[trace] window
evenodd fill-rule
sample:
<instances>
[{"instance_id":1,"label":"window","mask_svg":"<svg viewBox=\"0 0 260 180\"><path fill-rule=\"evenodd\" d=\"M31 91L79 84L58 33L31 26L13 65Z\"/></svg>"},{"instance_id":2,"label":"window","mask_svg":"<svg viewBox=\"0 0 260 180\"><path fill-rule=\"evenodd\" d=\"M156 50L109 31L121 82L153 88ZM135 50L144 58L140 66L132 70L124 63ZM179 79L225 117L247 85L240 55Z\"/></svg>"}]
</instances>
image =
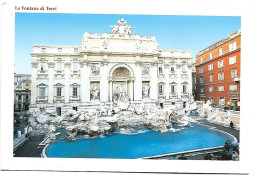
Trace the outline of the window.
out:
<instances>
[{"instance_id":1,"label":"window","mask_svg":"<svg viewBox=\"0 0 260 180\"><path fill-rule=\"evenodd\" d=\"M218 61L218 68L222 68L224 65L224 60L220 60L222 61Z\"/></svg>"},{"instance_id":2,"label":"window","mask_svg":"<svg viewBox=\"0 0 260 180\"><path fill-rule=\"evenodd\" d=\"M74 48L74 52L78 52L78 48Z\"/></svg>"},{"instance_id":3,"label":"window","mask_svg":"<svg viewBox=\"0 0 260 180\"><path fill-rule=\"evenodd\" d=\"M183 85L183 92L187 92L187 88L186 85Z\"/></svg>"},{"instance_id":4,"label":"window","mask_svg":"<svg viewBox=\"0 0 260 180\"><path fill-rule=\"evenodd\" d=\"M200 73L203 73L203 67L200 68Z\"/></svg>"},{"instance_id":5,"label":"window","mask_svg":"<svg viewBox=\"0 0 260 180\"><path fill-rule=\"evenodd\" d=\"M203 84L204 82L204 77L202 75L200 78L200 84Z\"/></svg>"},{"instance_id":6,"label":"window","mask_svg":"<svg viewBox=\"0 0 260 180\"><path fill-rule=\"evenodd\" d=\"M182 66L182 71L185 71L186 67L184 63Z\"/></svg>"},{"instance_id":7,"label":"window","mask_svg":"<svg viewBox=\"0 0 260 180\"><path fill-rule=\"evenodd\" d=\"M75 63L74 61L73 65L73 69L74 71L78 71L78 63Z\"/></svg>"},{"instance_id":8,"label":"window","mask_svg":"<svg viewBox=\"0 0 260 180\"><path fill-rule=\"evenodd\" d=\"M45 63L41 63L40 70L43 71L45 70Z\"/></svg>"},{"instance_id":9,"label":"window","mask_svg":"<svg viewBox=\"0 0 260 180\"><path fill-rule=\"evenodd\" d=\"M225 104L225 97L219 97L219 105L220 105L224 106Z\"/></svg>"},{"instance_id":10,"label":"window","mask_svg":"<svg viewBox=\"0 0 260 180\"><path fill-rule=\"evenodd\" d=\"M209 87L209 92L213 92L214 88L215 87Z\"/></svg>"},{"instance_id":11,"label":"window","mask_svg":"<svg viewBox=\"0 0 260 180\"><path fill-rule=\"evenodd\" d=\"M43 98L45 97L45 89L46 88L42 87L40 89L40 97Z\"/></svg>"},{"instance_id":12,"label":"window","mask_svg":"<svg viewBox=\"0 0 260 180\"><path fill-rule=\"evenodd\" d=\"M229 57L229 65L237 63L236 62L236 56L232 56L234 57Z\"/></svg>"},{"instance_id":13,"label":"window","mask_svg":"<svg viewBox=\"0 0 260 180\"><path fill-rule=\"evenodd\" d=\"M237 77L237 70L235 69L233 70L231 70L231 78L233 78Z\"/></svg>"},{"instance_id":14,"label":"window","mask_svg":"<svg viewBox=\"0 0 260 180\"><path fill-rule=\"evenodd\" d=\"M230 91L236 91L237 89L237 85L230 85L229 87Z\"/></svg>"},{"instance_id":15,"label":"window","mask_svg":"<svg viewBox=\"0 0 260 180\"><path fill-rule=\"evenodd\" d=\"M59 62L57 64L57 70L60 71L62 70L62 64L63 63Z\"/></svg>"},{"instance_id":16,"label":"window","mask_svg":"<svg viewBox=\"0 0 260 180\"><path fill-rule=\"evenodd\" d=\"M222 73L218 73L218 80L224 80L224 72L220 72Z\"/></svg>"},{"instance_id":17,"label":"window","mask_svg":"<svg viewBox=\"0 0 260 180\"><path fill-rule=\"evenodd\" d=\"M159 85L159 94L163 94L163 86L161 85Z\"/></svg>"},{"instance_id":18,"label":"window","mask_svg":"<svg viewBox=\"0 0 260 180\"><path fill-rule=\"evenodd\" d=\"M219 56L223 55L223 51L221 47L219 50Z\"/></svg>"},{"instance_id":19,"label":"window","mask_svg":"<svg viewBox=\"0 0 260 180\"><path fill-rule=\"evenodd\" d=\"M213 64L209 64L211 65L208 65L208 70L211 71L213 70Z\"/></svg>"},{"instance_id":20,"label":"window","mask_svg":"<svg viewBox=\"0 0 260 180\"><path fill-rule=\"evenodd\" d=\"M29 95L26 95L26 99L27 101L29 97L27 96Z\"/></svg>"},{"instance_id":21,"label":"window","mask_svg":"<svg viewBox=\"0 0 260 180\"><path fill-rule=\"evenodd\" d=\"M77 96L77 88L75 87L73 87L73 96Z\"/></svg>"},{"instance_id":22,"label":"window","mask_svg":"<svg viewBox=\"0 0 260 180\"><path fill-rule=\"evenodd\" d=\"M175 67L171 66L171 73L174 73L174 68Z\"/></svg>"},{"instance_id":23,"label":"window","mask_svg":"<svg viewBox=\"0 0 260 180\"><path fill-rule=\"evenodd\" d=\"M62 52L62 48L58 48L58 52Z\"/></svg>"},{"instance_id":24,"label":"window","mask_svg":"<svg viewBox=\"0 0 260 180\"><path fill-rule=\"evenodd\" d=\"M203 58L201 56L200 63L203 63Z\"/></svg>"},{"instance_id":25,"label":"window","mask_svg":"<svg viewBox=\"0 0 260 180\"><path fill-rule=\"evenodd\" d=\"M232 42L234 43L229 44L229 52L236 50L236 42Z\"/></svg>"},{"instance_id":26,"label":"window","mask_svg":"<svg viewBox=\"0 0 260 180\"><path fill-rule=\"evenodd\" d=\"M209 77L209 81L212 82L213 82L213 74L210 74Z\"/></svg>"},{"instance_id":27,"label":"window","mask_svg":"<svg viewBox=\"0 0 260 180\"><path fill-rule=\"evenodd\" d=\"M175 92L175 88L172 84L171 86L171 93L174 94Z\"/></svg>"},{"instance_id":28,"label":"window","mask_svg":"<svg viewBox=\"0 0 260 180\"><path fill-rule=\"evenodd\" d=\"M42 53L43 52L46 52L46 48L41 48Z\"/></svg>"},{"instance_id":29,"label":"window","mask_svg":"<svg viewBox=\"0 0 260 180\"><path fill-rule=\"evenodd\" d=\"M19 95L18 98L18 100L21 100L21 95Z\"/></svg>"},{"instance_id":30,"label":"window","mask_svg":"<svg viewBox=\"0 0 260 180\"><path fill-rule=\"evenodd\" d=\"M163 74L163 71L162 66L159 66L158 68L159 74Z\"/></svg>"},{"instance_id":31,"label":"window","mask_svg":"<svg viewBox=\"0 0 260 180\"><path fill-rule=\"evenodd\" d=\"M210 60L211 60L213 56L211 52L210 55Z\"/></svg>"},{"instance_id":32,"label":"window","mask_svg":"<svg viewBox=\"0 0 260 180\"><path fill-rule=\"evenodd\" d=\"M218 89L218 91L224 91L224 86L219 86Z\"/></svg>"},{"instance_id":33,"label":"window","mask_svg":"<svg viewBox=\"0 0 260 180\"><path fill-rule=\"evenodd\" d=\"M61 96L61 87L57 87L57 96Z\"/></svg>"},{"instance_id":34,"label":"window","mask_svg":"<svg viewBox=\"0 0 260 180\"><path fill-rule=\"evenodd\" d=\"M200 91L202 93L204 93L204 88L201 88Z\"/></svg>"}]
</instances>

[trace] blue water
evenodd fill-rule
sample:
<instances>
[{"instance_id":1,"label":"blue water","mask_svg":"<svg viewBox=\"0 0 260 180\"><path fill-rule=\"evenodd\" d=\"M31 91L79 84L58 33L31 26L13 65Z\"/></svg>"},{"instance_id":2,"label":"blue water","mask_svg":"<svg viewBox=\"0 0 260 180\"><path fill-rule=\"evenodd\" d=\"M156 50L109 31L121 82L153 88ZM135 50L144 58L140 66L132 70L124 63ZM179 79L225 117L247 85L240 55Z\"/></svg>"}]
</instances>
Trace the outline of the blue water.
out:
<instances>
[{"instance_id":1,"label":"blue water","mask_svg":"<svg viewBox=\"0 0 260 180\"><path fill-rule=\"evenodd\" d=\"M90 139L78 140L74 141L64 140L59 140L49 145L45 152L48 157L83 158L111 158L130 159L164 154L204 148L214 147L219 146L223 146L227 139L233 141L232 137L224 133L218 131L212 130L207 127L197 124L193 124L194 127L190 127L186 130L183 130L177 133L168 132L166 133L161 133L157 131L147 131L143 133L133 135L115 134L111 134L102 138Z\"/></svg>"}]
</instances>

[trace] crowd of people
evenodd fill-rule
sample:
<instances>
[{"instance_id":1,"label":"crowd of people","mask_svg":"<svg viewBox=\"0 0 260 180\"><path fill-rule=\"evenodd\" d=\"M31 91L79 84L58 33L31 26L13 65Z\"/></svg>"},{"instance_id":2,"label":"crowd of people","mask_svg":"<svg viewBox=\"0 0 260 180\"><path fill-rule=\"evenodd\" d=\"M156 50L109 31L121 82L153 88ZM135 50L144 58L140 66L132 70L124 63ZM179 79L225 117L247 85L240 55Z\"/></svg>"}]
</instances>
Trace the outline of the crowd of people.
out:
<instances>
[{"instance_id":1,"label":"crowd of people","mask_svg":"<svg viewBox=\"0 0 260 180\"><path fill-rule=\"evenodd\" d=\"M228 140L227 140L224 145L224 149L218 152L210 153L206 154L204 157L205 160L229 160L238 161L239 159L239 147L238 142L232 142L232 143Z\"/></svg>"}]
</instances>

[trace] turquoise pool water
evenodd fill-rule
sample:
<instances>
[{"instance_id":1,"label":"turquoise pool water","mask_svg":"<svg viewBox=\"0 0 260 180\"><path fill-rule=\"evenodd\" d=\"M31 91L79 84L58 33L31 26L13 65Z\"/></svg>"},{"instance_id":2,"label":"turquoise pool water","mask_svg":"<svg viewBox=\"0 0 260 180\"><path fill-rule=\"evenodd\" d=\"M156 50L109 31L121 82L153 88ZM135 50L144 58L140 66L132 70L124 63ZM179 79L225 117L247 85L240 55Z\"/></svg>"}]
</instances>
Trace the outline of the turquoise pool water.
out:
<instances>
[{"instance_id":1,"label":"turquoise pool water","mask_svg":"<svg viewBox=\"0 0 260 180\"><path fill-rule=\"evenodd\" d=\"M219 146L223 146L227 139L233 142L233 138L230 135L214 130L208 128L208 127L196 124L193 124L193 127L189 127L187 130L183 130L177 133L169 132L165 133L161 133L157 131L147 131L139 134L129 135L119 134L117 133L111 134L102 138L90 139L85 139L73 141L65 140L59 140L48 146L45 153L49 157L72 158L108 158L131 159L150 156L179 152L185 151Z\"/></svg>"}]
</instances>

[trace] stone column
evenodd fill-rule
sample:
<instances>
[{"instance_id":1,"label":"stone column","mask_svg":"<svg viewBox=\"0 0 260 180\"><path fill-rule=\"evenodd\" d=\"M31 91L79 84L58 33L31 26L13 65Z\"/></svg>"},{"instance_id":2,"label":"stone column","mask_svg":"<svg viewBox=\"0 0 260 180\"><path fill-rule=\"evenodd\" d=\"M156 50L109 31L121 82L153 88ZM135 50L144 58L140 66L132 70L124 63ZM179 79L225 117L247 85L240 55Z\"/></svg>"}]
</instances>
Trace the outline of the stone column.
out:
<instances>
[{"instance_id":1,"label":"stone column","mask_svg":"<svg viewBox=\"0 0 260 180\"><path fill-rule=\"evenodd\" d=\"M25 109L24 108L24 96L25 95L21 94L21 110Z\"/></svg>"},{"instance_id":2,"label":"stone column","mask_svg":"<svg viewBox=\"0 0 260 180\"><path fill-rule=\"evenodd\" d=\"M48 65L48 77L49 81L48 86L48 102L49 104L53 104L54 92L53 81L54 75L54 71L55 63L53 62L49 62Z\"/></svg>"},{"instance_id":3,"label":"stone column","mask_svg":"<svg viewBox=\"0 0 260 180\"><path fill-rule=\"evenodd\" d=\"M109 82L109 101L112 102L113 100L113 82L111 79Z\"/></svg>"},{"instance_id":4,"label":"stone column","mask_svg":"<svg viewBox=\"0 0 260 180\"><path fill-rule=\"evenodd\" d=\"M166 99L169 99L169 82L170 84L169 79L169 66L171 65L167 64L164 64L164 69L165 73L164 71L165 79L165 84L166 82L165 87L165 93Z\"/></svg>"},{"instance_id":5,"label":"stone column","mask_svg":"<svg viewBox=\"0 0 260 180\"><path fill-rule=\"evenodd\" d=\"M108 93L109 85L107 77L109 76L108 67L106 62L102 62L102 64L100 70L100 74L101 78L100 83L100 100L102 101L106 101L106 102L108 101L109 91Z\"/></svg>"},{"instance_id":6,"label":"stone column","mask_svg":"<svg viewBox=\"0 0 260 180\"><path fill-rule=\"evenodd\" d=\"M129 86L129 96L132 102L134 98L133 97L133 91L134 93L133 84L134 83L133 80L130 80L128 84Z\"/></svg>"},{"instance_id":7,"label":"stone column","mask_svg":"<svg viewBox=\"0 0 260 180\"><path fill-rule=\"evenodd\" d=\"M194 93L192 91L192 66L190 65L188 65L187 73L188 77L188 83L187 92L191 93L190 94Z\"/></svg>"},{"instance_id":8,"label":"stone column","mask_svg":"<svg viewBox=\"0 0 260 180\"><path fill-rule=\"evenodd\" d=\"M142 63L139 61L136 62L135 71L135 77L136 77L134 85L135 86L134 89L134 99L135 101L139 101L142 100L142 78L141 80L142 72L142 68L141 70Z\"/></svg>"},{"instance_id":9,"label":"stone column","mask_svg":"<svg viewBox=\"0 0 260 180\"><path fill-rule=\"evenodd\" d=\"M90 101L90 83L89 79L90 73L89 61L88 60L87 55L84 55L84 58L81 64L82 65L81 78L81 100L84 104L85 103Z\"/></svg>"},{"instance_id":10,"label":"stone column","mask_svg":"<svg viewBox=\"0 0 260 180\"><path fill-rule=\"evenodd\" d=\"M35 61L31 63L32 67L32 71L31 82L31 105L32 105L36 104L37 94L38 94L37 91L36 81L37 75L38 64L37 61Z\"/></svg>"},{"instance_id":11,"label":"stone column","mask_svg":"<svg viewBox=\"0 0 260 180\"><path fill-rule=\"evenodd\" d=\"M158 98L158 76L157 69L157 65L158 64L154 63L151 65L150 72L151 77L152 75L152 80L150 82L150 88L151 86L150 93L150 98L154 100L157 100Z\"/></svg>"},{"instance_id":12,"label":"stone column","mask_svg":"<svg viewBox=\"0 0 260 180\"><path fill-rule=\"evenodd\" d=\"M18 95L16 94L15 109L18 109Z\"/></svg>"},{"instance_id":13,"label":"stone column","mask_svg":"<svg viewBox=\"0 0 260 180\"><path fill-rule=\"evenodd\" d=\"M64 93L65 97L65 103L69 103L69 99L71 94L70 91L70 71L71 63L69 62L65 62L64 64L65 84L65 95Z\"/></svg>"},{"instance_id":14,"label":"stone column","mask_svg":"<svg viewBox=\"0 0 260 180\"><path fill-rule=\"evenodd\" d=\"M181 82L182 84L181 79L181 65L179 64L176 65L177 69L177 97L180 98L181 98L182 90L182 86Z\"/></svg>"}]
</instances>

